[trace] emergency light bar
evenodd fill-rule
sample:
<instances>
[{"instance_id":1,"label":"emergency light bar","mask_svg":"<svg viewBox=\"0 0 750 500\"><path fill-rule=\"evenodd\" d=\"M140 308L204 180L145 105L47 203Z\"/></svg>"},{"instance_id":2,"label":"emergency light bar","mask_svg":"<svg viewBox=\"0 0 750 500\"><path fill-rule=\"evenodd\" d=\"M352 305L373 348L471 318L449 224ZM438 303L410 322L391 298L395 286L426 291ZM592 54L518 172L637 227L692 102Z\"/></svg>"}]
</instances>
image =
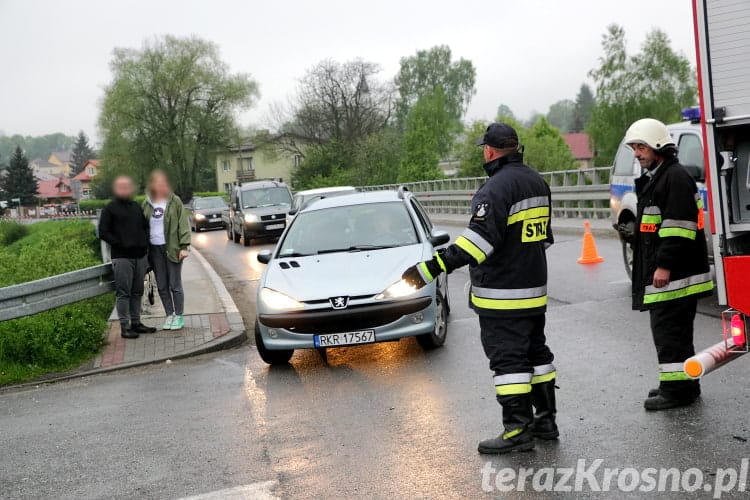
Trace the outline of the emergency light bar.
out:
<instances>
[{"instance_id":1,"label":"emergency light bar","mask_svg":"<svg viewBox=\"0 0 750 500\"><path fill-rule=\"evenodd\" d=\"M701 111L699 107L689 107L681 110L681 115L682 119L695 123L700 122L701 116Z\"/></svg>"}]
</instances>

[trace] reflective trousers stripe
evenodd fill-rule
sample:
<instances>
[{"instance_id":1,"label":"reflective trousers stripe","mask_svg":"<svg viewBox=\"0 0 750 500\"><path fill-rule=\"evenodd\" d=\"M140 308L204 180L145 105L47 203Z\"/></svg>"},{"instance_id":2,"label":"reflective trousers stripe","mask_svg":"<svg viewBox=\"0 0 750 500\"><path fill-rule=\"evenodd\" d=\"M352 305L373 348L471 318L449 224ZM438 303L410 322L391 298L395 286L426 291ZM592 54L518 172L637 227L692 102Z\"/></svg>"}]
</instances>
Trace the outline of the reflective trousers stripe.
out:
<instances>
[{"instance_id":1,"label":"reflective trousers stripe","mask_svg":"<svg viewBox=\"0 0 750 500\"><path fill-rule=\"evenodd\" d=\"M526 394L530 393L532 388L531 383L527 383L523 384L519 383L520 384L508 384L504 385L496 386L496 393L501 396L514 395Z\"/></svg>"},{"instance_id":2,"label":"reflective trousers stripe","mask_svg":"<svg viewBox=\"0 0 750 500\"><path fill-rule=\"evenodd\" d=\"M683 363L667 363L665 364L660 364L659 367L660 372L679 372L683 371Z\"/></svg>"},{"instance_id":3,"label":"reflective trousers stripe","mask_svg":"<svg viewBox=\"0 0 750 500\"><path fill-rule=\"evenodd\" d=\"M461 236L468 240L472 243L484 253L486 257L489 257L494 251L492 244L485 239L480 235L471 229L467 228L463 232Z\"/></svg>"},{"instance_id":4,"label":"reflective trousers stripe","mask_svg":"<svg viewBox=\"0 0 750 500\"><path fill-rule=\"evenodd\" d=\"M531 382L533 384L531 385L548 382L556 378L556 369L554 365L550 363L550 364L541 365L535 366Z\"/></svg>"},{"instance_id":5,"label":"reflective trousers stripe","mask_svg":"<svg viewBox=\"0 0 750 500\"><path fill-rule=\"evenodd\" d=\"M531 309L546 306L547 302L547 296L545 295L539 297L529 298L507 299L501 299L480 297L473 293L471 295L471 303L476 306L484 309L503 310L526 309Z\"/></svg>"},{"instance_id":6,"label":"reflective trousers stripe","mask_svg":"<svg viewBox=\"0 0 750 500\"><path fill-rule=\"evenodd\" d=\"M459 236L455 241L455 245L468 254L479 264L480 264L486 260L486 256L484 252L477 246L472 242L463 236Z\"/></svg>"},{"instance_id":7,"label":"reflective trousers stripe","mask_svg":"<svg viewBox=\"0 0 750 500\"><path fill-rule=\"evenodd\" d=\"M660 372L659 377L660 382L670 382L685 381L692 380L688 376L684 371L680 370L679 372Z\"/></svg>"},{"instance_id":8,"label":"reflective trousers stripe","mask_svg":"<svg viewBox=\"0 0 750 500\"><path fill-rule=\"evenodd\" d=\"M686 278L673 281L663 288L657 288L652 285L646 286L643 300L644 304L648 304L672 300L713 290L713 282L709 273L702 273L704 274L694 275Z\"/></svg>"}]
</instances>

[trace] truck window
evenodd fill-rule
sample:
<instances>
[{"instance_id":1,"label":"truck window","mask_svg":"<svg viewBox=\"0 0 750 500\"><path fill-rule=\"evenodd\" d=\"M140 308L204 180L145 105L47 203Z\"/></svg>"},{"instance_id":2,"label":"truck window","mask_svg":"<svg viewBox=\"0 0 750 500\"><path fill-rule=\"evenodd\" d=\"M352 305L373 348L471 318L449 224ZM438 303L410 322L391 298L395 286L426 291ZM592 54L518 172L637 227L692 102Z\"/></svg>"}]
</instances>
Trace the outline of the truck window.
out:
<instances>
[{"instance_id":1,"label":"truck window","mask_svg":"<svg viewBox=\"0 0 750 500\"><path fill-rule=\"evenodd\" d=\"M696 134L687 133L680 136L678 147L679 147L678 160L684 166L696 166L702 169L704 168L704 159L703 150L700 138Z\"/></svg>"},{"instance_id":2,"label":"truck window","mask_svg":"<svg viewBox=\"0 0 750 500\"><path fill-rule=\"evenodd\" d=\"M631 149L623 143L619 147L615 158L613 175L620 176L634 176L634 155Z\"/></svg>"}]
</instances>

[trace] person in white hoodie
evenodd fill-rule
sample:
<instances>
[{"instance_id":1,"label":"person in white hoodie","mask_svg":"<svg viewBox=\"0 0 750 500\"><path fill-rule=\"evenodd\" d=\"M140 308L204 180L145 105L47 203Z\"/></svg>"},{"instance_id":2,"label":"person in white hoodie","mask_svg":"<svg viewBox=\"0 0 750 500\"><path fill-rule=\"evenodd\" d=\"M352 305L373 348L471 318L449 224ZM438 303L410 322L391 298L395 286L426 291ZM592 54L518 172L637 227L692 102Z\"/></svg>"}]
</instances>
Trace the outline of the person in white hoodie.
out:
<instances>
[{"instance_id":1,"label":"person in white hoodie","mask_svg":"<svg viewBox=\"0 0 750 500\"><path fill-rule=\"evenodd\" d=\"M184 295L181 278L182 262L189 254L191 235L187 212L184 208L182 201L172 192L166 173L156 170L150 175L146 200L143 206L144 214L149 223L150 231L149 261L156 277L158 291L166 314L166 319L162 329L167 330L181 330L184 326Z\"/></svg>"}]
</instances>

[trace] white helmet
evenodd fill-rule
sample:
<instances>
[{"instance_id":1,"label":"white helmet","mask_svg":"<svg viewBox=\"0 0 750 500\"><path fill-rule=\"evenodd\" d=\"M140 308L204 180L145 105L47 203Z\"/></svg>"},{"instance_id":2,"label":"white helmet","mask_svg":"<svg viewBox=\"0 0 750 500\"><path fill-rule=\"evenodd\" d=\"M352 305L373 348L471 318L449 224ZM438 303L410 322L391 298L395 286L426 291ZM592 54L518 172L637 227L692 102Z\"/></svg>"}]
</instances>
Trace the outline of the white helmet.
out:
<instances>
[{"instance_id":1,"label":"white helmet","mask_svg":"<svg viewBox=\"0 0 750 500\"><path fill-rule=\"evenodd\" d=\"M629 146L636 144L644 144L655 150L659 150L669 145L676 145L667 128L664 123L652 118L644 118L635 122L630 126L625 135L625 143Z\"/></svg>"}]
</instances>

